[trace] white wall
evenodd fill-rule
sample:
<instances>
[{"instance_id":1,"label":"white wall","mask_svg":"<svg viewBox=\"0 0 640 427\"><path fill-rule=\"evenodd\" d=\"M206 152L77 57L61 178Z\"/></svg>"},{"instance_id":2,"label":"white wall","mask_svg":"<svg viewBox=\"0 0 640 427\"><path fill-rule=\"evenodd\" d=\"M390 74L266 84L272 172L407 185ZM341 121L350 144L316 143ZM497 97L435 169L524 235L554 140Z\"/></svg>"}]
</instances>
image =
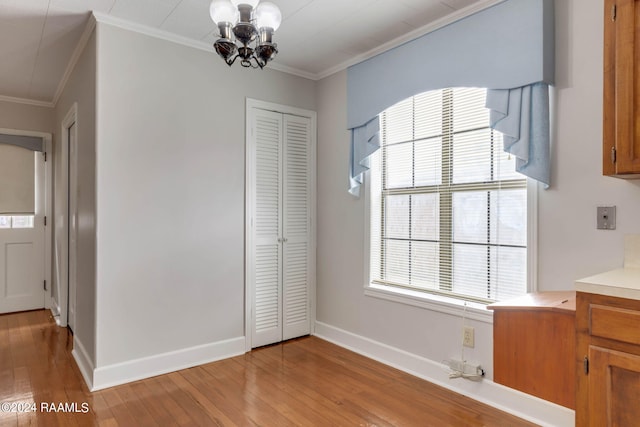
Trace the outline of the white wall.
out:
<instances>
[{"instance_id":1,"label":"white wall","mask_svg":"<svg viewBox=\"0 0 640 427\"><path fill-rule=\"evenodd\" d=\"M54 132L54 108L36 106L12 102L0 101L0 128L29 131L33 131L50 133Z\"/></svg>"},{"instance_id":2,"label":"white wall","mask_svg":"<svg viewBox=\"0 0 640 427\"><path fill-rule=\"evenodd\" d=\"M98 328L97 367L113 367L119 364L244 337L244 157L245 97L315 110L315 82L270 70L244 70L238 64L230 69L215 54L98 23L97 243L97 324Z\"/></svg>"},{"instance_id":3,"label":"white wall","mask_svg":"<svg viewBox=\"0 0 640 427\"><path fill-rule=\"evenodd\" d=\"M602 36L603 6L600 0L556 0L556 97L552 187L548 190L539 189L539 290L571 290L575 279L621 266L624 233L640 233L640 182L620 180L601 176L602 92ZM318 196L317 321L439 362L460 354L461 318L365 296L362 289L365 282L364 259L364 231L361 221L364 217L364 199L357 200L347 194L347 179L349 135L346 131L346 72L341 72L318 82ZM492 379L492 324L469 322L476 329L475 350L465 350L466 359L479 361L487 370L487 377ZM618 227L616 231L595 230L596 205L618 205Z\"/></svg>"},{"instance_id":4,"label":"white wall","mask_svg":"<svg viewBox=\"0 0 640 427\"><path fill-rule=\"evenodd\" d=\"M54 246L60 249L64 246L59 240L66 231L66 203L66 175L62 168L63 146L66 142L61 130L62 122L74 103L77 103L77 149L78 175L77 203L78 215L77 242L77 258L76 321L74 331L74 343L81 344L90 362L95 364L96 324L96 281L95 276L96 260L96 227L95 186L96 102L96 40L94 31L78 60L56 105L55 111L54 172L55 191L54 200L56 239ZM60 252L58 262L66 263L65 253ZM56 268L54 251L54 278Z\"/></svg>"},{"instance_id":5,"label":"white wall","mask_svg":"<svg viewBox=\"0 0 640 427\"><path fill-rule=\"evenodd\" d=\"M597 0L556 0L557 39L556 68L556 118L557 122L553 152L552 187L547 191L540 191L539 252L539 279L541 290L570 289L575 279L623 266L623 236L629 233L640 233L640 180L630 181L602 176L602 97L603 3ZM597 205L617 205L617 229L613 231L596 230L596 209Z\"/></svg>"}]
</instances>

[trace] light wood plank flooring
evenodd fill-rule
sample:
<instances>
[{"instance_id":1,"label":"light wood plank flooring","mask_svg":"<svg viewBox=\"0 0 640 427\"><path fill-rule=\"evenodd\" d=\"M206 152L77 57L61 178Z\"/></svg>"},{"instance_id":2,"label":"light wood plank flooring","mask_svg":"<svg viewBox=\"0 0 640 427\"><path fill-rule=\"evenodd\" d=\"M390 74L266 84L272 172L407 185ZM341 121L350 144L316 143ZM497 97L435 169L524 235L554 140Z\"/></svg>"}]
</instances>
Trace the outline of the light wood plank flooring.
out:
<instances>
[{"instance_id":1,"label":"light wood plank flooring","mask_svg":"<svg viewBox=\"0 0 640 427\"><path fill-rule=\"evenodd\" d=\"M532 424L314 337L307 337L255 350L245 355L89 394L71 354L72 338L65 329L56 327L48 310L0 315L0 403L4 404L0 413L0 426L30 425L55 426L259 426L528 426ZM76 413L40 411L43 402L49 405L75 404ZM6 412L21 405L36 403L37 412Z\"/></svg>"}]
</instances>

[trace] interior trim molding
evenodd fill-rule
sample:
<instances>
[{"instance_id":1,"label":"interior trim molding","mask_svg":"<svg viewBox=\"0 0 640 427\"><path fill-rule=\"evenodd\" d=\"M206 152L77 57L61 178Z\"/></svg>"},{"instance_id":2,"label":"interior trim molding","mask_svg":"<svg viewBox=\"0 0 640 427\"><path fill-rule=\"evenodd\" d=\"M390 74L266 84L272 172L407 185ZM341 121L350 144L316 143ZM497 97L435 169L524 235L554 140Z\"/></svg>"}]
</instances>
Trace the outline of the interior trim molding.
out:
<instances>
[{"instance_id":1,"label":"interior trim molding","mask_svg":"<svg viewBox=\"0 0 640 427\"><path fill-rule=\"evenodd\" d=\"M575 412L567 408L498 384L486 379L479 382L469 381L461 379L448 379L448 369L445 365L405 351L338 328L321 322L316 321L315 336L430 382L478 401L542 426L565 426L570 427L575 426Z\"/></svg>"},{"instance_id":2,"label":"interior trim molding","mask_svg":"<svg viewBox=\"0 0 640 427\"><path fill-rule=\"evenodd\" d=\"M33 106L50 108L54 108L55 106L53 102L37 100L23 98L0 95L0 101L5 102L23 104Z\"/></svg>"},{"instance_id":3,"label":"interior trim molding","mask_svg":"<svg viewBox=\"0 0 640 427\"><path fill-rule=\"evenodd\" d=\"M102 24L106 24L159 39L160 39L215 54L212 45L207 42L195 40L156 28L133 22L94 11L93 15L96 21ZM270 62L267 69L272 69L312 80L318 80L317 76L314 74L283 65L276 62Z\"/></svg>"},{"instance_id":4,"label":"interior trim molding","mask_svg":"<svg viewBox=\"0 0 640 427\"><path fill-rule=\"evenodd\" d=\"M55 92L54 96L52 100L52 105L55 106L60 98L78 61L88 42L96 26L96 20L92 14L88 19L86 26L73 52L68 64Z\"/></svg>"},{"instance_id":5,"label":"interior trim molding","mask_svg":"<svg viewBox=\"0 0 640 427\"><path fill-rule=\"evenodd\" d=\"M493 312L481 304L470 302L466 303L463 301L432 294L421 295L416 291L406 290L398 288L395 289L384 285L370 285L365 286L364 294L367 296L378 298L394 302L439 312L459 317L463 317L484 323L493 324Z\"/></svg>"},{"instance_id":6,"label":"interior trim molding","mask_svg":"<svg viewBox=\"0 0 640 427\"><path fill-rule=\"evenodd\" d=\"M245 350L245 336L235 338L164 353L100 367L93 369L93 383L86 382L91 391L95 391L127 383L208 363L244 354Z\"/></svg>"},{"instance_id":7,"label":"interior trim molding","mask_svg":"<svg viewBox=\"0 0 640 427\"><path fill-rule=\"evenodd\" d=\"M213 48L208 43L192 39L159 29L112 16L110 15L94 11L93 16L98 23L105 24L156 38L201 50L213 52Z\"/></svg>"},{"instance_id":8,"label":"interior trim molding","mask_svg":"<svg viewBox=\"0 0 640 427\"><path fill-rule=\"evenodd\" d=\"M73 346L72 355L80 371L85 382L91 391L93 387L93 378L94 366L91 359L88 355L84 346L75 334L73 340Z\"/></svg>"}]
</instances>

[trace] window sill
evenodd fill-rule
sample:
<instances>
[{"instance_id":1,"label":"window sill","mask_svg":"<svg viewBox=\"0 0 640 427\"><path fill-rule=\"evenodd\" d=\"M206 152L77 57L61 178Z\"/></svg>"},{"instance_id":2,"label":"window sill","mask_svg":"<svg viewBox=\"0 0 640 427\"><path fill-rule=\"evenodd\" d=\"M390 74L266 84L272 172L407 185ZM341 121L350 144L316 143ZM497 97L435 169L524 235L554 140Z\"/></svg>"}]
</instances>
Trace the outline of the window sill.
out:
<instances>
[{"instance_id":1,"label":"window sill","mask_svg":"<svg viewBox=\"0 0 640 427\"><path fill-rule=\"evenodd\" d=\"M487 309L485 305L477 303L465 301L443 296L423 293L415 291L376 284L369 284L365 289L365 295L426 309L491 324L493 323L493 312Z\"/></svg>"}]
</instances>

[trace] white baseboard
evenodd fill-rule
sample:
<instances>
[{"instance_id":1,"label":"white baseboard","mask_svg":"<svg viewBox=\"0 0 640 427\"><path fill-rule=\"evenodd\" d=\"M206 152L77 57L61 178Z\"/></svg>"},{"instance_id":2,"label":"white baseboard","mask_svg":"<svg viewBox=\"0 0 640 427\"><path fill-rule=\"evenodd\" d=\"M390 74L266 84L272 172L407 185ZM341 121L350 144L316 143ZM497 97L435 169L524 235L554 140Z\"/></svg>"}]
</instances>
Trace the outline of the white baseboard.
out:
<instances>
[{"instance_id":1,"label":"white baseboard","mask_svg":"<svg viewBox=\"0 0 640 427\"><path fill-rule=\"evenodd\" d=\"M557 427L575 427L575 412L567 408L498 384L488 380L478 382L461 379L449 379L447 366L422 357L352 333L321 322L316 322L314 335L338 345L443 387L524 419L542 426Z\"/></svg>"},{"instance_id":2,"label":"white baseboard","mask_svg":"<svg viewBox=\"0 0 640 427\"><path fill-rule=\"evenodd\" d=\"M59 320L60 314L59 316L60 311L59 307L56 303L55 305L55 300L52 299L53 302L49 308L51 314L55 321L58 327L59 325L60 327L60 318Z\"/></svg>"},{"instance_id":3,"label":"white baseboard","mask_svg":"<svg viewBox=\"0 0 640 427\"><path fill-rule=\"evenodd\" d=\"M89 356L88 355L84 346L78 338L74 335L73 342L73 346L72 355L90 391L93 387L93 380L94 366Z\"/></svg>"},{"instance_id":4,"label":"white baseboard","mask_svg":"<svg viewBox=\"0 0 640 427\"><path fill-rule=\"evenodd\" d=\"M135 381L208 363L243 354L245 353L245 336L165 353L101 367L94 369L91 391L99 390Z\"/></svg>"}]
</instances>

